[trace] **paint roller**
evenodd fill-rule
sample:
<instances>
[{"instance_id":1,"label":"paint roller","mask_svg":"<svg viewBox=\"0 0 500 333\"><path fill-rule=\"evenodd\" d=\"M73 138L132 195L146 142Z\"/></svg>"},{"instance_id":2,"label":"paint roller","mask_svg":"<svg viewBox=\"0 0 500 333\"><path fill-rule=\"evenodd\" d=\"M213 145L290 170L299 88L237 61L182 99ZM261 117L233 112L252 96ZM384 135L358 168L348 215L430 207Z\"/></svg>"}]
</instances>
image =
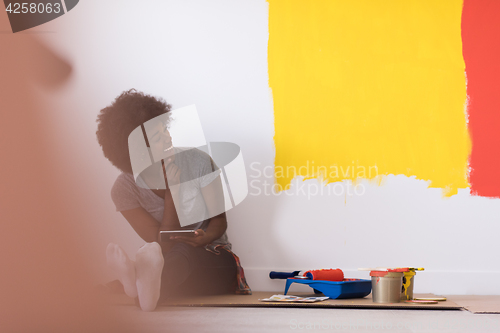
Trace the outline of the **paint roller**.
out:
<instances>
[{"instance_id":1,"label":"paint roller","mask_svg":"<svg viewBox=\"0 0 500 333\"><path fill-rule=\"evenodd\" d=\"M294 278L315 280L332 281L344 281L344 275L342 269L320 269L318 270L311 270L303 272L304 271L284 272L279 272L271 271L269 275L270 279L281 279Z\"/></svg>"}]
</instances>

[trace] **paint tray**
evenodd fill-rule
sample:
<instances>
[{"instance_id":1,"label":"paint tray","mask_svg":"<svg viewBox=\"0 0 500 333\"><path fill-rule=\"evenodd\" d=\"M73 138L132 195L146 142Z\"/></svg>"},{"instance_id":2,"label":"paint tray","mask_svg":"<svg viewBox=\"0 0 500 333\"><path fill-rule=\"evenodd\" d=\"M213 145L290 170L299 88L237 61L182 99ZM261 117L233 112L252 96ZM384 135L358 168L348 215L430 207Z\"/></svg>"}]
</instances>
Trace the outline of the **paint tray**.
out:
<instances>
[{"instance_id":1,"label":"paint tray","mask_svg":"<svg viewBox=\"0 0 500 333\"><path fill-rule=\"evenodd\" d=\"M286 295L291 284L296 283L308 285L313 288L315 293L322 293L332 299L361 298L362 298L370 294L371 290L371 280L355 279L345 279L342 281L335 281L315 280L303 279L287 278L284 295Z\"/></svg>"}]
</instances>

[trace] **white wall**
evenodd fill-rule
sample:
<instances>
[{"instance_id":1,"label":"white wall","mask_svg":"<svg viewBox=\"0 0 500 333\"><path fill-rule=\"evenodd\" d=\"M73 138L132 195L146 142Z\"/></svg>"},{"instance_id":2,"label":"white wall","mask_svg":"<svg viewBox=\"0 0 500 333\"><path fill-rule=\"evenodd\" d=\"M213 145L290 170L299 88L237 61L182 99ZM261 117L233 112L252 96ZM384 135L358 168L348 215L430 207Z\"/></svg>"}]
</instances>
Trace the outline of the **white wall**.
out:
<instances>
[{"instance_id":1,"label":"white wall","mask_svg":"<svg viewBox=\"0 0 500 333\"><path fill-rule=\"evenodd\" d=\"M108 193L118 173L103 157L95 138L97 112L109 104L120 92L132 88L163 97L176 108L196 103L208 141L232 141L242 148L250 181L257 179L246 200L228 214L230 239L245 268L250 286L255 290L282 290L285 282L267 279L269 271L337 267L344 269L346 276L368 278L368 272L357 272L358 267L405 265L426 267L426 271L417 273L415 291L443 294L500 294L500 285L492 283L500 277L498 264L500 221L500 200L469 196L467 189L448 199L442 199L440 189L428 189L425 182L401 176L389 176L381 187L364 180L365 193L361 195L308 195L295 190L301 186L316 186L317 180L295 180L290 195L256 195L257 189L264 190L264 180L271 184L274 179L257 174L266 166L272 166L274 159L272 94L268 85L267 61L268 23L268 4L263 0L185 0L165 1L85 0L66 15L36 29L55 32L39 35L74 64L74 72L70 84L59 91L51 91L47 101L54 104L54 111L46 117L48 125L53 127L53 141L68 158L68 164L60 169L86 179L87 187L70 192L94 214L94 219L81 228L82 242L94 256L96 270L101 270L102 282L110 278L105 267L104 251L108 242L119 243L131 257L143 243L115 209ZM85 244L88 235L92 235L93 244Z\"/></svg>"}]
</instances>

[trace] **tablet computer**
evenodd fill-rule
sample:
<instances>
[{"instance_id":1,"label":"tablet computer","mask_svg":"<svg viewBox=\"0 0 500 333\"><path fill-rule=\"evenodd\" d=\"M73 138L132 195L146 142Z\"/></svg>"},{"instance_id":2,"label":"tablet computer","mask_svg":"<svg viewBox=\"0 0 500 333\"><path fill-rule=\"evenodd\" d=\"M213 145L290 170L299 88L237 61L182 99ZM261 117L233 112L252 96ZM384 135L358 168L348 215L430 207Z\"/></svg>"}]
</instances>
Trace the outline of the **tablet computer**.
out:
<instances>
[{"instance_id":1,"label":"tablet computer","mask_svg":"<svg viewBox=\"0 0 500 333\"><path fill-rule=\"evenodd\" d=\"M170 237L175 236L183 236L194 237L195 235L195 230L173 230L169 231L160 231L160 235L161 241L166 241L170 240Z\"/></svg>"}]
</instances>

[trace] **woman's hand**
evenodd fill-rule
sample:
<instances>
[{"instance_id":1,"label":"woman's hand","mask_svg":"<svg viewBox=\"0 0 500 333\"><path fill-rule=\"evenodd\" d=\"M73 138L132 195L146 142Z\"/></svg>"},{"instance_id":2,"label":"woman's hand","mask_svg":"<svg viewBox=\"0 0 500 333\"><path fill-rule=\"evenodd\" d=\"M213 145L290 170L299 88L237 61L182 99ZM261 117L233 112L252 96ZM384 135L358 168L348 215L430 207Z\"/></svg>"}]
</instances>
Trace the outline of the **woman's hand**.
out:
<instances>
[{"instance_id":1,"label":"woman's hand","mask_svg":"<svg viewBox=\"0 0 500 333\"><path fill-rule=\"evenodd\" d=\"M178 185L180 182L180 175L181 171L173 161L172 158L168 158L162 162L164 174L167 186L169 188L174 185Z\"/></svg>"},{"instance_id":2,"label":"woman's hand","mask_svg":"<svg viewBox=\"0 0 500 333\"><path fill-rule=\"evenodd\" d=\"M198 228L195 232L194 236L171 236L170 239L174 241L177 241L185 243L190 245L194 247L199 247L204 246L210 243L211 241L210 237L206 234L204 230Z\"/></svg>"}]
</instances>

